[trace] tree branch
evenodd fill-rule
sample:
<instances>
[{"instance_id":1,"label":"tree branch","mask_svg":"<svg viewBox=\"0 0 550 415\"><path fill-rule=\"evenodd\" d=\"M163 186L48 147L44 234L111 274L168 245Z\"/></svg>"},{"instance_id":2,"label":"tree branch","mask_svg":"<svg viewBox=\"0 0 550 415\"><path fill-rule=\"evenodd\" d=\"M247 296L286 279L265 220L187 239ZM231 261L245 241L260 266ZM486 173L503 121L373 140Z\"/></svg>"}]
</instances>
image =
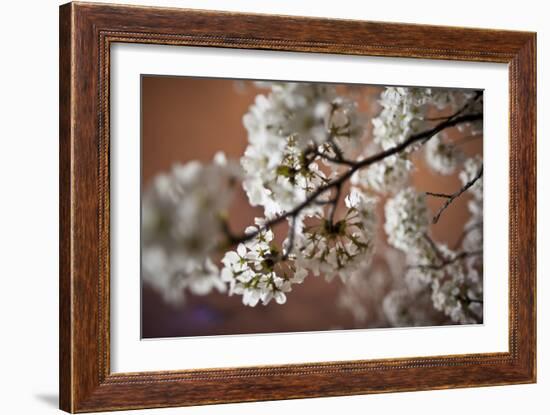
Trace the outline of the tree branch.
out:
<instances>
[{"instance_id":1,"label":"tree branch","mask_svg":"<svg viewBox=\"0 0 550 415\"><path fill-rule=\"evenodd\" d=\"M338 164L350 166L353 166L357 163L351 160L348 160L342 157L332 157L328 155L315 150L311 153L327 161L329 161L333 163Z\"/></svg>"},{"instance_id":2,"label":"tree branch","mask_svg":"<svg viewBox=\"0 0 550 415\"><path fill-rule=\"evenodd\" d=\"M443 204L434 217L432 221L433 224L436 224L444 210L451 205L451 203L459 197L465 192L472 186L482 177L483 171L483 166L482 164L479 170L475 177L454 193L452 194L447 194L427 192L425 194L427 195L444 198L447 198L447 201Z\"/></svg>"},{"instance_id":3,"label":"tree branch","mask_svg":"<svg viewBox=\"0 0 550 415\"><path fill-rule=\"evenodd\" d=\"M413 135L398 145L356 162L350 162L350 168L343 174L313 191L306 199L290 210L265 222L263 226L259 227L257 231L237 236L233 235L228 229L225 229L227 237L232 244L238 244L249 240L255 237L261 232L278 224L288 218L296 218L304 208L308 206L312 203L320 196L329 190L340 186L352 176L357 171L382 160L392 155L399 153L415 143L421 141L427 141L438 133L446 129L465 123L481 120L483 117L483 113L476 113L456 116L455 114L445 121L430 129Z\"/></svg>"},{"instance_id":4,"label":"tree branch","mask_svg":"<svg viewBox=\"0 0 550 415\"><path fill-rule=\"evenodd\" d=\"M473 299L467 296L462 295L458 295L457 298L468 305L471 303L474 303L483 304L483 300L481 300Z\"/></svg>"},{"instance_id":5,"label":"tree branch","mask_svg":"<svg viewBox=\"0 0 550 415\"><path fill-rule=\"evenodd\" d=\"M425 234L423 235L425 239L433 250L438 258L441 262L445 261L445 260L441 252L434 241L433 240L427 233L423 233Z\"/></svg>"},{"instance_id":6,"label":"tree branch","mask_svg":"<svg viewBox=\"0 0 550 415\"><path fill-rule=\"evenodd\" d=\"M442 198L446 198L447 199L452 198L452 194L441 193L429 192L425 192L425 194L430 196Z\"/></svg>"}]
</instances>

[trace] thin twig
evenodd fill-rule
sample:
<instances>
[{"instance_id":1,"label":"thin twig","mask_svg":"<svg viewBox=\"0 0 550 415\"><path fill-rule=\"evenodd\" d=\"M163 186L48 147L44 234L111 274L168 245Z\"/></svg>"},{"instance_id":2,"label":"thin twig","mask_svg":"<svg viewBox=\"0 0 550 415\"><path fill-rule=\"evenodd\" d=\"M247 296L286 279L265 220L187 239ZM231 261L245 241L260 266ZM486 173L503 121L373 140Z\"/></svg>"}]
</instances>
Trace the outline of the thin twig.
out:
<instances>
[{"instance_id":1,"label":"thin twig","mask_svg":"<svg viewBox=\"0 0 550 415\"><path fill-rule=\"evenodd\" d=\"M445 116L431 117L423 118L423 121L433 122L436 121L440 121L449 119L451 115L447 115L449 116Z\"/></svg>"},{"instance_id":2,"label":"thin twig","mask_svg":"<svg viewBox=\"0 0 550 415\"><path fill-rule=\"evenodd\" d=\"M464 186L454 193L450 195L440 194L432 194L426 191L426 194L439 197L446 197L447 201L443 204L434 217L432 221L434 225L437 223L441 215L445 209L472 186L477 182L477 180L481 178L483 173L483 165L481 165L480 169L474 178L464 185Z\"/></svg>"},{"instance_id":3,"label":"thin twig","mask_svg":"<svg viewBox=\"0 0 550 415\"><path fill-rule=\"evenodd\" d=\"M425 192L425 194L430 196L442 198L446 198L447 199L452 198L452 194L439 193L431 192Z\"/></svg>"},{"instance_id":4,"label":"thin twig","mask_svg":"<svg viewBox=\"0 0 550 415\"><path fill-rule=\"evenodd\" d=\"M444 262L445 260L441 252L435 243L430 236L426 233L423 234L425 235L423 235L426 241L429 243L431 248L433 249L436 254L436 255L441 262Z\"/></svg>"}]
</instances>

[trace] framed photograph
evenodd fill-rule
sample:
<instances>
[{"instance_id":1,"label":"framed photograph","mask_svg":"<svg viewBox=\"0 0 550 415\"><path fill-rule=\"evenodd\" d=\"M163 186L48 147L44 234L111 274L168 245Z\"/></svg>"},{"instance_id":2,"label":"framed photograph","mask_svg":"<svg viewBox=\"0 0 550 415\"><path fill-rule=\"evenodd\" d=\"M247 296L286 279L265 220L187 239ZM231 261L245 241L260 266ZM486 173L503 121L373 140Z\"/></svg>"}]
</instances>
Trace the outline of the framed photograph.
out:
<instances>
[{"instance_id":1,"label":"framed photograph","mask_svg":"<svg viewBox=\"0 0 550 415\"><path fill-rule=\"evenodd\" d=\"M98 4L70 3L60 7L60 407L69 413L526 383L536 382L535 266L536 256L536 37L535 33Z\"/></svg>"}]
</instances>

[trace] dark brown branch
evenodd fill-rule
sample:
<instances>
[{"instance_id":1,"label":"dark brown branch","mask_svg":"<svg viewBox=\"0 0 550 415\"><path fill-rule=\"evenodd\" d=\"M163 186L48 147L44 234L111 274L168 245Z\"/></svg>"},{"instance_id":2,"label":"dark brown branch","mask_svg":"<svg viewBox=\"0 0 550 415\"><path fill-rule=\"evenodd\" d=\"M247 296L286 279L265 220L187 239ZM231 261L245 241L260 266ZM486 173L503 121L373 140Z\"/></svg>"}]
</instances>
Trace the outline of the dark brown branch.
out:
<instances>
[{"instance_id":1,"label":"dark brown branch","mask_svg":"<svg viewBox=\"0 0 550 415\"><path fill-rule=\"evenodd\" d=\"M423 118L423 121L431 122L440 121L446 120L450 118L452 115L446 115L448 116L431 117Z\"/></svg>"},{"instance_id":2,"label":"dark brown branch","mask_svg":"<svg viewBox=\"0 0 550 415\"><path fill-rule=\"evenodd\" d=\"M338 164L350 166L354 166L357 162L350 160L348 160L342 157L332 157L324 153L319 152L315 151L316 156L317 156L327 161L329 161L333 163Z\"/></svg>"},{"instance_id":3,"label":"dark brown branch","mask_svg":"<svg viewBox=\"0 0 550 415\"><path fill-rule=\"evenodd\" d=\"M431 192L425 192L425 194L430 196L442 198L446 198L447 199L452 198L452 194L439 193Z\"/></svg>"},{"instance_id":4,"label":"dark brown branch","mask_svg":"<svg viewBox=\"0 0 550 415\"><path fill-rule=\"evenodd\" d=\"M432 239L426 232L423 236L435 253L439 260L443 262L444 260L444 258L441 252L434 241Z\"/></svg>"},{"instance_id":5,"label":"dark brown branch","mask_svg":"<svg viewBox=\"0 0 550 415\"><path fill-rule=\"evenodd\" d=\"M344 159L343 154L343 152L334 140L334 136L332 132L331 132L327 141L330 145L335 155L337 160L342 160Z\"/></svg>"},{"instance_id":6,"label":"dark brown branch","mask_svg":"<svg viewBox=\"0 0 550 415\"><path fill-rule=\"evenodd\" d=\"M480 113L453 116L447 120L428 130L412 135L407 139L401 143L391 148L376 154L354 163L347 171L337 178L319 187L307 197L304 201L300 203L294 208L268 221L256 231L238 236L233 235L229 230L225 230L230 243L236 244L247 241L255 237L259 233L276 225L290 217L297 217L302 210L313 202L321 195L331 189L341 185L353 175L356 171L369 166L390 156L399 153L415 143L421 141L426 141L440 132L448 128L451 128L459 124L481 120L484 116Z\"/></svg>"},{"instance_id":7,"label":"dark brown branch","mask_svg":"<svg viewBox=\"0 0 550 415\"><path fill-rule=\"evenodd\" d=\"M476 91L475 95L472 99L467 102L457 111L453 114L445 116L431 117L424 118L424 121L440 121L450 119L459 115L463 113L471 106L481 97L482 97L482 92L480 91Z\"/></svg>"},{"instance_id":8,"label":"dark brown branch","mask_svg":"<svg viewBox=\"0 0 550 415\"><path fill-rule=\"evenodd\" d=\"M470 100L465 103L456 113L451 116L451 118L456 117L464 113L467 109L475 104L477 100L479 100L483 95L482 91L476 91L474 97Z\"/></svg>"},{"instance_id":9,"label":"dark brown branch","mask_svg":"<svg viewBox=\"0 0 550 415\"><path fill-rule=\"evenodd\" d=\"M432 220L433 224L436 224L444 210L452 204L452 203L472 186L482 177L483 171L483 166L482 164L479 170L475 177L454 193L449 195L426 192L427 196L428 195L447 198L447 200L441 207L436 214Z\"/></svg>"},{"instance_id":10,"label":"dark brown branch","mask_svg":"<svg viewBox=\"0 0 550 415\"><path fill-rule=\"evenodd\" d=\"M466 303L466 305L470 305L468 304L473 303L483 304L483 300L479 300L470 298L469 296L459 295L456 297L462 302Z\"/></svg>"},{"instance_id":11,"label":"dark brown branch","mask_svg":"<svg viewBox=\"0 0 550 415\"><path fill-rule=\"evenodd\" d=\"M444 117L443 119L447 119L447 121L452 121L463 115L475 102L481 98L482 98L482 92L480 91L476 91L475 95L472 99L468 101L457 111L453 114L447 118ZM422 141L421 145L423 145L429 140L427 139L426 139Z\"/></svg>"}]
</instances>

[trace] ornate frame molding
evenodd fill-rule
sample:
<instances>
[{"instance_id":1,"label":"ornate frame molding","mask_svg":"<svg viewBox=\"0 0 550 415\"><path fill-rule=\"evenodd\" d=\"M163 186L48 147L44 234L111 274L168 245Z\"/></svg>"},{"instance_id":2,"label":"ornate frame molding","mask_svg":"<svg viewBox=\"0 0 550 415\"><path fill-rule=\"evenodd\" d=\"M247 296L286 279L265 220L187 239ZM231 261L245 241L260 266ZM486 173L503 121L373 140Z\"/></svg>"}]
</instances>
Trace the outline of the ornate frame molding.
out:
<instances>
[{"instance_id":1,"label":"ornate frame molding","mask_svg":"<svg viewBox=\"0 0 550 415\"><path fill-rule=\"evenodd\" d=\"M536 374L535 291L536 275L536 37L534 33L275 16L79 3L70 3L60 7L60 408L69 412L77 412L191 405L213 403L341 395L535 382ZM110 373L109 300L110 229L109 212L109 89L110 45L116 42L273 50L508 63L510 76L510 294L509 352L415 358L313 363L273 366L135 373ZM247 392L254 387L254 397Z\"/></svg>"}]
</instances>

